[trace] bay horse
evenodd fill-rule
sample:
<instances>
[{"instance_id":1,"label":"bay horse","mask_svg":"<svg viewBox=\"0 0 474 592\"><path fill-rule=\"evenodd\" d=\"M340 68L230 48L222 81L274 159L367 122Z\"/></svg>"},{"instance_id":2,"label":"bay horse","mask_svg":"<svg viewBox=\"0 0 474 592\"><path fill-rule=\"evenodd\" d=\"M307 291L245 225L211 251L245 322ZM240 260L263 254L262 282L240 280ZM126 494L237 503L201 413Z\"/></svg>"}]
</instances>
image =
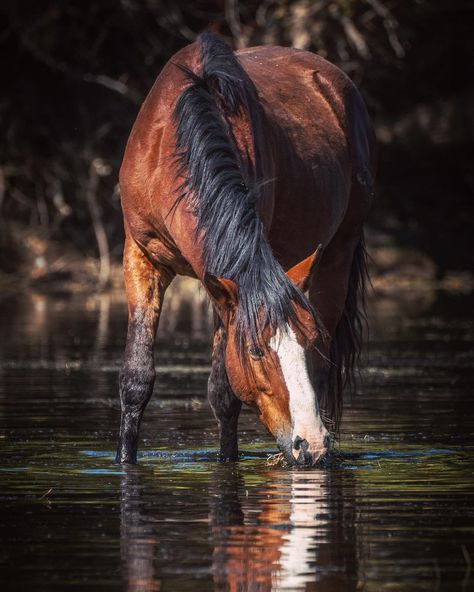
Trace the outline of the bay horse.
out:
<instances>
[{"instance_id":1,"label":"bay horse","mask_svg":"<svg viewBox=\"0 0 474 592\"><path fill-rule=\"evenodd\" d=\"M315 54L291 48L264 46L234 51L217 35L208 31L176 54L165 66L143 104L128 141L119 177L125 230L124 271L128 308L128 329L124 361L120 375L121 424L116 461L120 463L136 463L140 420L153 391L155 375L153 353L154 341L166 289L177 274L199 278L211 298L216 320L208 395L220 432L220 459L238 459L237 424L242 402L253 406L290 465L312 466L325 457L332 443L328 428L337 429L342 407L342 391L350 377L360 344L361 302L364 293L365 259L363 224L371 199L375 162L375 136L363 100L352 82L340 69Z\"/></svg>"}]
</instances>

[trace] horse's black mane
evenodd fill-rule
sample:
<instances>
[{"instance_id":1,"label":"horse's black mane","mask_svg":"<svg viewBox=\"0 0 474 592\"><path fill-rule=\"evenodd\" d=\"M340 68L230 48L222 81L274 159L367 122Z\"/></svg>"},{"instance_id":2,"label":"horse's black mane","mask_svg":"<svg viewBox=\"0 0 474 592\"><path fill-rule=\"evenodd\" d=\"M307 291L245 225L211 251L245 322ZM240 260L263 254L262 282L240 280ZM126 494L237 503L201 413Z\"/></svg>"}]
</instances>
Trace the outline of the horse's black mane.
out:
<instances>
[{"instance_id":1,"label":"horse's black mane","mask_svg":"<svg viewBox=\"0 0 474 592\"><path fill-rule=\"evenodd\" d=\"M206 32L197 38L201 66L199 74L180 65L191 83L179 97L174 113L176 128L176 151L179 167L179 175L184 179L177 202L185 198L197 216L197 235L202 237L203 247L202 259L204 272L234 280L238 287L239 304L236 319L236 334L241 353L246 341L253 347L259 347L263 326L270 326L272 331L285 327L289 320L297 325L294 302L314 314L309 302L288 278L274 256L266 236L263 224L256 211L256 204L260 198L262 182L250 160L240 158L228 116L245 117L253 130L255 158L258 166L259 146L255 139L261 133L264 115L259 104L256 89L229 46L219 36Z\"/></svg>"}]
</instances>

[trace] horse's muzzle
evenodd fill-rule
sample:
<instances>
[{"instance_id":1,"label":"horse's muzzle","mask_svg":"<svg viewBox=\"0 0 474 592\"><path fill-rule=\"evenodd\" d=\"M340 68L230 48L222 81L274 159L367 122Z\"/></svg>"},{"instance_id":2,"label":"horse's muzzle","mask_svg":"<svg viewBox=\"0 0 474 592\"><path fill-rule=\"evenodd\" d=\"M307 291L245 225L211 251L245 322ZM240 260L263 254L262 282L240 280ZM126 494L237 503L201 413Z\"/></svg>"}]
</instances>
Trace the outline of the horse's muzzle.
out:
<instances>
[{"instance_id":1,"label":"horse's muzzle","mask_svg":"<svg viewBox=\"0 0 474 592\"><path fill-rule=\"evenodd\" d=\"M311 447L307 440L297 435L293 441L287 441L283 444L282 442L277 442L286 460L291 466L306 467L312 467L317 465L323 463L331 449L331 437L326 433L320 445Z\"/></svg>"}]
</instances>

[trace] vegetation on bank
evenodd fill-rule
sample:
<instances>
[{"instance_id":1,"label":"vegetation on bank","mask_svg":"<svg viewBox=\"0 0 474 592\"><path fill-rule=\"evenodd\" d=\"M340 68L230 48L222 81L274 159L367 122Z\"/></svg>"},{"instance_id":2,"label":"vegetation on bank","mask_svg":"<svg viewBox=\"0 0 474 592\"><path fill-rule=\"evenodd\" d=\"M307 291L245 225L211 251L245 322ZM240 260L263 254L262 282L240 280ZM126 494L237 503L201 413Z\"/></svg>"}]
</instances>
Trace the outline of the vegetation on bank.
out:
<instances>
[{"instance_id":1,"label":"vegetation on bank","mask_svg":"<svg viewBox=\"0 0 474 592\"><path fill-rule=\"evenodd\" d=\"M473 268L471 195L474 183L472 153L474 117L473 107L474 83L470 71L474 48L469 24L474 10L469 1L421 0L410 3L385 0L198 0L194 2L158 0L103 0L99 2L18 0L0 7L4 29L0 38L3 90L0 105L0 271L4 280L20 274L35 283L68 275L91 273L92 285L106 286L122 251L122 226L117 175L125 143L141 102L166 60L206 27L218 31L237 48L264 43L291 45L320 53L343 68L361 88L375 122L381 149L377 202L370 221L369 241L377 277L396 270L411 268L428 281L444 281L461 270Z\"/></svg>"}]
</instances>

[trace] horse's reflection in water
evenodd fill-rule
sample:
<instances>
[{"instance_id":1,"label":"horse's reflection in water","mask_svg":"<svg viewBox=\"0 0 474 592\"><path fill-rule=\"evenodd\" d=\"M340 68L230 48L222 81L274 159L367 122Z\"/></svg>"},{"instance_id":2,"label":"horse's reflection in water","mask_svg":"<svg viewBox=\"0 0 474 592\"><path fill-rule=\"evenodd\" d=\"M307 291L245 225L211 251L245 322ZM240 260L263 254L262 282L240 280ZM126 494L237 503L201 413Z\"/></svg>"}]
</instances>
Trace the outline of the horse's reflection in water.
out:
<instances>
[{"instance_id":1,"label":"horse's reflection in water","mask_svg":"<svg viewBox=\"0 0 474 592\"><path fill-rule=\"evenodd\" d=\"M123 580L126 592L155 592L161 589L161 583L155 572L155 559L158 543L155 524L144 514L143 485L141 471L138 467L129 466L125 468L121 481L120 510L120 544Z\"/></svg>"},{"instance_id":2,"label":"horse's reflection in water","mask_svg":"<svg viewBox=\"0 0 474 592\"><path fill-rule=\"evenodd\" d=\"M211 493L211 538L214 545L213 572L216 590L245 591L302 590L315 589L322 591L355 590L357 583L357 566L355 536L354 486L353 476L348 472L327 473L319 472L272 471L266 475L267 479L257 490L246 490L243 478L236 468L226 465L216 471ZM260 501L257 507L255 503L256 492Z\"/></svg>"},{"instance_id":3,"label":"horse's reflection in water","mask_svg":"<svg viewBox=\"0 0 474 592\"><path fill-rule=\"evenodd\" d=\"M209 541L213 549L210 567L215 590L235 592L261 592L285 590L317 590L321 592L338 592L342 590L355 590L357 585L357 571L354 498L355 494L354 477L349 471L322 472L318 471L271 471L252 475L260 483L246 482L247 475L242 467L228 463L216 467L209 478ZM159 521L151 508L145 508L146 500L151 498L143 492L145 476L139 467L126 467L121 484L121 552L125 589L129 592L148 592L160 590L161 580L158 549L162 535L159 529L168 527ZM183 534L183 546L187 542ZM178 573L181 566L175 565Z\"/></svg>"}]
</instances>

